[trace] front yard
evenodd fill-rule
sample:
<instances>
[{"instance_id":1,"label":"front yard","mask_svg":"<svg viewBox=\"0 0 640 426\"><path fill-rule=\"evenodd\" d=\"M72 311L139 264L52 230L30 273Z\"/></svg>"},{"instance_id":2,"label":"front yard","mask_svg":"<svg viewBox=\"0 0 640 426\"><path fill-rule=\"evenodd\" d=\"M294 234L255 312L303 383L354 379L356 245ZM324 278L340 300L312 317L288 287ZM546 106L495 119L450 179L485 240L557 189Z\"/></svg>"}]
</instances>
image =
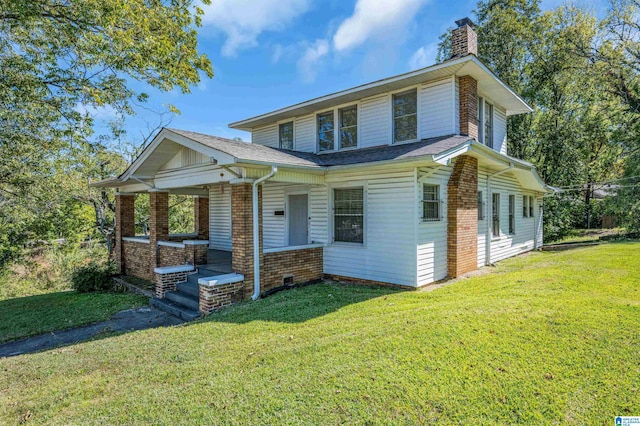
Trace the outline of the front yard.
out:
<instances>
[{"instance_id":1,"label":"front yard","mask_svg":"<svg viewBox=\"0 0 640 426\"><path fill-rule=\"evenodd\" d=\"M616 415L639 415L640 382L640 243L614 243L562 252L535 253L502 262L492 273L463 280L433 291L405 292L330 284L315 285L277 294L264 300L238 305L184 326L129 333L41 353L0 360L0 423L119 424L309 424L373 423L518 424L612 424Z\"/></svg>"}]
</instances>

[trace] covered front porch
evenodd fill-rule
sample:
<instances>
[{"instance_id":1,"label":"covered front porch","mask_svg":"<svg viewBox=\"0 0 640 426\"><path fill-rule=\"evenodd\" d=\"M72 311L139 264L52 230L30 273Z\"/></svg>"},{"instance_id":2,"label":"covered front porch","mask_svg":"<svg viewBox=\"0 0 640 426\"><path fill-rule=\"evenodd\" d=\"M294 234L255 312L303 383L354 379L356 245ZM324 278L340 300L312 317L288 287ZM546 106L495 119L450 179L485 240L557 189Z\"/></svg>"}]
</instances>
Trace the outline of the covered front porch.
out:
<instances>
[{"instance_id":1,"label":"covered front porch","mask_svg":"<svg viewBox=\"0 0 640 426\"><path fill-rule=\"evenodd\" d=\"M310 196L312 192L327 193L323 173L307 173L285 168L243 164L221 165L218 159L227 154L201 146L178 135L163 131L134 164L120 178L99 184L117 188L115 260L120 273L145 279L155 283L156 304L165 304L170 310L180 304L189 307L192 316L209 312L237 301L255 298L274 288L322 279L324 242L314 235ZM169 200L172 194L192 197L194 231L187 234L172 234L169 229L170 215ZM149 197L148 235L136 235L136 198Z\"/></svg>"}]
</instances>

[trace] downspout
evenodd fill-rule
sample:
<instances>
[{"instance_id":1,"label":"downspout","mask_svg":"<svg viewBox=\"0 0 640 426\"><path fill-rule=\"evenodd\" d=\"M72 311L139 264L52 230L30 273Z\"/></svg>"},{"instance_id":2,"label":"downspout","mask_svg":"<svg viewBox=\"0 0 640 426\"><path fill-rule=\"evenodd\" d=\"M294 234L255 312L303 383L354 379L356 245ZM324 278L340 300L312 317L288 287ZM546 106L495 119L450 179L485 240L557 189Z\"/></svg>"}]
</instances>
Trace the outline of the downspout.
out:
<instances>
[{"instance_id":1,"label":"downspout","mask_svg":"<svg viewBox=\"0 0 640 426\"><path fill-rule=\"evenodd\" d=\"M259 213L258 190L258 185L264 182L274 176L278 170L277 166L272 166L271 172L253 182L252 187L253 217L253 228L254 274L254 293L252 296L252 300L257 300L260 296L260 247L259 224Z\"/></svg>"},{"instance_id":2,"label":"downspout","mask_svg":"<svg viewBox=\"0 0 640 426\"><path fill-rule=\"evenodd\" d=\"M486 215L487 217L486 221L485 246L485 265L491 265L491 233L493 218L493 208L492 201L493 199L491 189L491 179L497 176L507 172L514 168L514 163L510 162L508 167L493 173L487 176L487 211Z\"/></svg>"}]
</instances>

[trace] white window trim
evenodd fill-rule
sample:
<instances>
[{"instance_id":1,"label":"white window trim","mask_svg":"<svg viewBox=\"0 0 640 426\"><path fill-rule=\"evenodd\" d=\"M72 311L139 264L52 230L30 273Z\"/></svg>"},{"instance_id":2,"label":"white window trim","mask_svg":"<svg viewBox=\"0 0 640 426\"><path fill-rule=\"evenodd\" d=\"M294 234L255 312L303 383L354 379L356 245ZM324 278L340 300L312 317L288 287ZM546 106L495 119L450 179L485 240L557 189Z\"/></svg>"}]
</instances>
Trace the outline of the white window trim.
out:
<instances>
[{"instance_id":1,"label":"white window trim","mask_svg":"<svg viewBox=\"0 0 640 426\"><path fill-rule=\"evenodd\" d=\"M476 192L481 194L481 202L483 210L483 214L481 218L477 218L478 222L485 222L487 219L487 203L485 199L486 190L478 188ZM477 195L476 193L476 197L477 199Z\"/></svg>"},{"instance_id":2,"label":"white window trim","mask_svg":"<svg viewBox=\"0 0 640 426\"><path fill-rule=\"evenodd\" d=\"M394 91L388 93L388 101L391 125L390 126L390 140L389 145L399 145L417 142L420 140L421 130L421 101L420 103L421 89L422 85L414 85ZM412 90L416 90L416 134L417 138L410 140L396 142L394 141L395 131L395 120L393 108L393 95L411 91Z\"/></svg>"},{"instance_id":3,"label":"white window trim","mask_svg":"<svg viewBox=\"0 0 640 426\"><path fill-rule=\"evenodd\" d=\"M327 233L329 242L328 243L329 247L367 248L368 234L368 188L367 181L350 181L344 182L334 183L328 186L328 221L327 219L328 228ZM348 189L351 188L363 188L363 242L361 243L334 241L334 189Z\"/></svg>"},{"instance_id":4,"label":"white window trim","mask_svg":"<svg viewBox=\"0 0 640 426\"><path fill-rule=\"evenodd\" d=\"M501 239L504 234L502 232L502 222L503 224L501 211L502 205L502 192L491 192L490 196L491 198L491 218L489 223L491 235L491 241L497 241ZM496 235L493 231L493 210L495 205L493 197L497 193L499 201L497 210L498 214L498 229L499 233Z\"/></svg>"},{"instance_id":5,"label":"white window trim","mask_svg":"<svg viewBox=\"0 0 640 426\"><path fill-rule=\"evenodd\" d=\"M361 147L361 101L352 102L321 110L315 111L313 115L314 119L315 148L316 154L320 155L329 153L333 153L341 151L346 151L358 149ZM339 110L345 108L351 107L356 105L357 111L357 144L355 147L341 148L339 114ZM332 111L334 120L334 149L328 150L320 151L318 128L318 115L329 112ZM294 136L295 134L295 126L294 128Z\"/></svg>"},{"instance_id":6,"label":"white window trim","mask_svg":"<svg viewBox=\"0 0 640 426\"><path fill-rule=\"evenodd\" d=\"M281 120L276 123L277 135L278 149L284 149L280 147L281 143L280 138L280 126L281 124L292 123L293 125L293 146L291 150L296 150L296 118L293 118L289 119Z\"/></svg>"},{"instance_id":7,"label":"white window trim","mask_svg":"<svg viewBox=\"0 0 640 426\"><path fill-rule=\"evenodd\" d=\"M446 190L446 180L444 179L429 177L430 178L418 179L417 183L418 215L418 221L419 225L429 226L430 225L434 226L440 224L446 223L447 213ZM439 186L440 210L440 219L436 220L423 220L423 201L424 194L423 190L425 184L430 185L435 185Z\"/></svg>"},{"instance_id":8,"label":"white window trim","mask_svg":"<svg viewBox=\"0 0 640 426\"><path fill-rule=\"evenodd\" d=\"M422 181L419 186L420 199L419 210L419 216L421 223L441 223L444 218L444 206L445 202L443 195L443 186L440 182ZM424 185L437 186L438 190L439 215L438 219L424 219Z\"/></svg>"},{"instance_id":9,"label":"white window trim","mask_svg":"<svg viewBox=\"0 0 640 426\"><path fill-rule=\"evenodd\" d=\"M509 220L510 216L509 206L511 197L513 197L514 202L513 205L513 232L508 232L509 237L516 236L518 228L517 224L518 210L518 194L510 192L509 191L507 199L507 213L508 227L508 231L510 231L510 225L511 225Z\"/></svg>"},{"instance_id":10,"label":"white window trim","mask_svg":"<svg viewBox=\"0 0 640 426\"><path fill-rule=\"evenodd\" d=\"M484 94L478 93L479 105L482 99L482 108L483 112L480 116L480 119L478 125L478 133L479 142L488 147L486 143L485 126L486 109L486 105L492 105L492 145L493 145L492 149L497 151L495 146L496 142L495 117L496 103L491 99L486 97Z\"/></svg>"}]
</instances>

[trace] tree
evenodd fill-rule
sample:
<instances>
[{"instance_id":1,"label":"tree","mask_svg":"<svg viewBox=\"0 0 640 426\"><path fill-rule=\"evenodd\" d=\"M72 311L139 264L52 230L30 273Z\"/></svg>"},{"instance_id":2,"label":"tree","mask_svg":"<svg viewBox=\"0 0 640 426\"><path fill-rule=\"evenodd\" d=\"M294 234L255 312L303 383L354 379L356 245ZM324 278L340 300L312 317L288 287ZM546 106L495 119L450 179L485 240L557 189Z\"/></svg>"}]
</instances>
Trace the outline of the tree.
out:
<instances>
[{"instance_id":1,"label":"tree","mask_svg":"<svg viewBox=\"0 0 640 426\"><path fill-rule=\"evenodd\" d=\"M209 58L197 52L197 31L203 12L193 0L0 0L0 202L3 208L0 217L0 262L18 246L31 237L37 221L65 203L73 203L73 197L63 196L65 166L63 160L82 151L91 140L93 120L87 110L109 108L120 115L133 113L135 105L145 102L149 96L132 88L131 81L136 80L162 91L178 88L184 93L200 81L200 75L214 76Z\"/></svg>"}]
</instances>

